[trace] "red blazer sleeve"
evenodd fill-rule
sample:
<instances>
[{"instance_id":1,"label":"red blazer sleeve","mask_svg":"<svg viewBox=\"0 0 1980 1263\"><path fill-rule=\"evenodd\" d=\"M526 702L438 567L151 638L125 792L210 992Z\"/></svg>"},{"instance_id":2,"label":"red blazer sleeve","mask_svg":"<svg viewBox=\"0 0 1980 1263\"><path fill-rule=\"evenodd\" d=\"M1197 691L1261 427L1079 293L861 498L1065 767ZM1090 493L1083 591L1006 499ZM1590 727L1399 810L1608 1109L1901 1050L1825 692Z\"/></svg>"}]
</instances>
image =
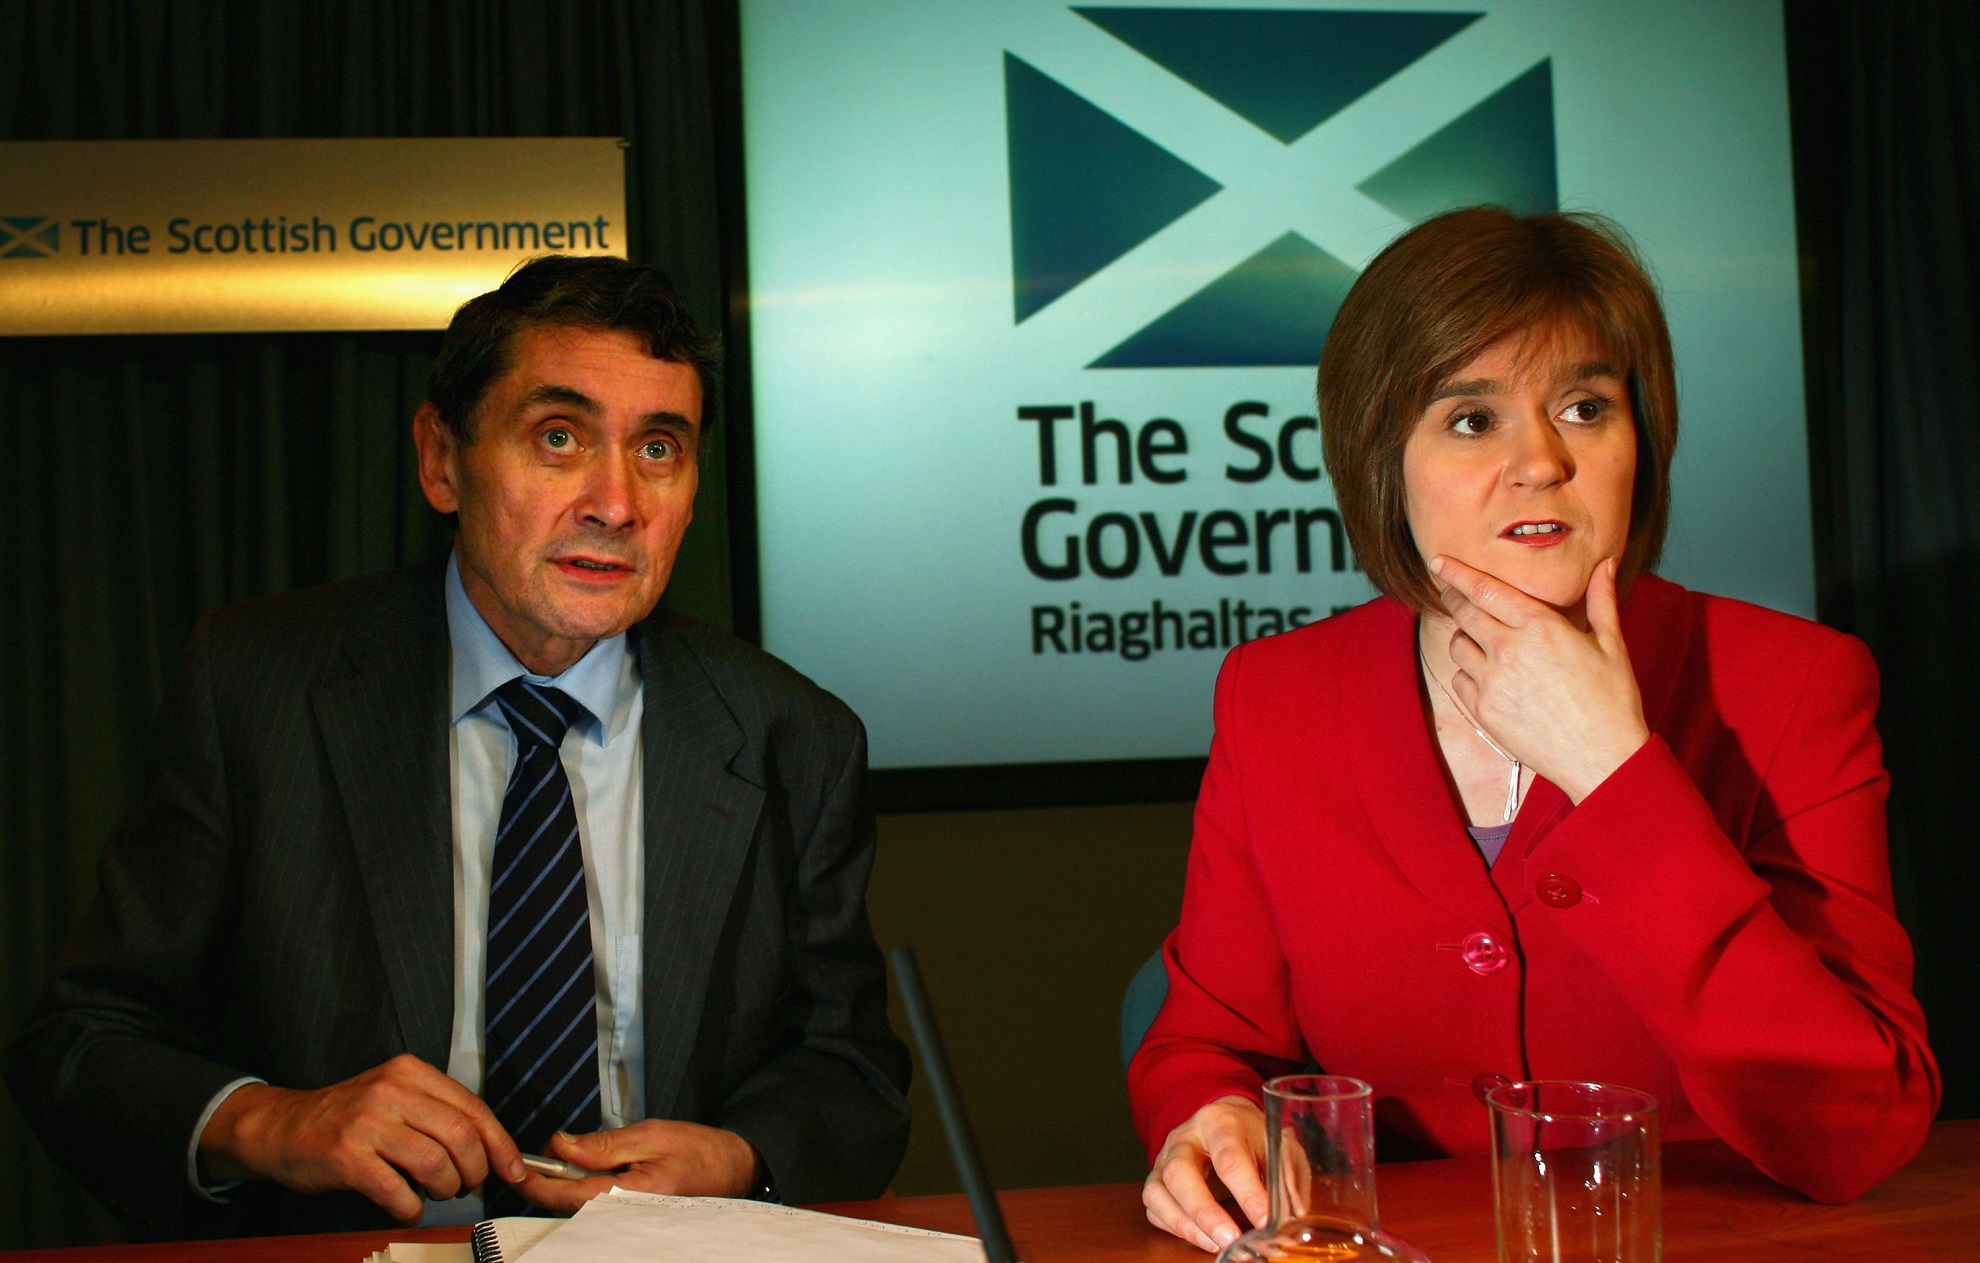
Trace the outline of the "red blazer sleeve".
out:
<instances>
[{"instance_id":1,"label":"red blazer sleeve","mask_svg":"<svg viewBox=\"0 0 1980 1263\"><path fill-rule=\"evenodd\" d=\"M1825 634L1801 681L1769 681L1790 702L1773 750L1746 750L1761 783L1739 808L1748 819L1724 821L1665 738L1657 736L1536 841L1525 857L1524 886L1538 893L1519 919L1542 918L1579 948L1629 1002L1671 1059L1699 1117L1770 1176L1823 1201L1845 1201L1864 1192L1915 1154L1939 1103L1939 1074L1926 1044L1922 1011L1911 994L1912 950L1892 908L1885 828L1886 775L1873 722L1878 694L1874 662L1856 639ZM1572 879L1578 898L1542 888L1548 877ZM1709 736L1676 738L1694 751L1709 747ZM1706 776L1712 760L1686 759ZM1713 682L1715 692L1738 688L1733 680Z\"/></svg>"},{"instance_id":2,"label":"red blazer sleeve","mask_svg":"<svg viewBox=\"0 0 1980 1263\"><path fill-rule=\"evenodd\" d=\"M1199 795L1180 922L1162 947L1170 990L1128 1072L1129 1092L1136 1129L1152 1160L1170 1131L1205 1104L1230 1094L1262 1102L1262 1080L1297 1068L1306 1058L1289 994L1288 967L1253 859L1245 821L1242 769L1239 764L1235 706L1246 650L1240 647L1228 656L1219 674L1215 707L1216 734Z\"/></svg>"}]
</instances>

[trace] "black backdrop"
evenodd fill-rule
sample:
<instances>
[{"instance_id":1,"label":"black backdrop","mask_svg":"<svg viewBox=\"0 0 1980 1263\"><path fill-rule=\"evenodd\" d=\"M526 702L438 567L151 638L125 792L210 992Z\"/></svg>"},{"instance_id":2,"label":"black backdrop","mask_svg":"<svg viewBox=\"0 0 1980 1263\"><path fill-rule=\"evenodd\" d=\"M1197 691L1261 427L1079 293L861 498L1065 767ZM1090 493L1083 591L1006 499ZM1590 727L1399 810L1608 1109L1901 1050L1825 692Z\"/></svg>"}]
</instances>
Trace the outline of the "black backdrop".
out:
<instances>
[{"instance_id":1,"label":"black backdrop","mask_svg":"<svg viewBox=\"0 0 1980 1263\"><path fill-rule=\"evenodd\" d=\"M1980 365L1980 9L1965 0L1791 0L1787 8L1801 245L1819 612L1824 621L1864 637L1879 660L1885 686L1879 720L1893 781L1890 815L1893 869L1900 913L1913 935L1918 961L1916 986L1946 1078L1945 1116L1980 1115L1980 998L1966 954L1980 897L1980 849L1974 843L1976 769L1980 762Z\"/></svg>"},{"instance_id":2,"label":"black backdrop","mask_svg":"<svg viewBox=\"0 0 1980 1263\"><path fill-rule=\"evenodd\" d=\"M148 716L194 617L227 601L431 555L443 538L413 484L405 425L420 395L432 334L0 339L0 819L0 1033L10 1033L32 998L74 911L92 890L95 850L139 778ZM1964 0L1788 0L1821 615L1869 640L1885 670L1884 732L1894 773L1893 853L1901 910L1920 948L1919 986L1948 1079L1947 1113L1980 1114L1980 1012L1963 955L1980 868L1962 779L1980 762L1975 726L1976 549L1980 547L1980 259L1972 230L1980 179L1980 24ZM323 136L624 135L633 255L666 266L705 322L723 316L723 282L740 261L721 252L722 193L735 165L717 141L729 132L731 0L337 0L0 0L0 140ZM8 1103L0 1104L0 1248L91 1242L106 1222L42 1157ZM731 610L722 451L705 466L699 516L669 599L723 623ZM733 416L728 441L747 441L746 416Z\"/></svg>"}]
</instances>

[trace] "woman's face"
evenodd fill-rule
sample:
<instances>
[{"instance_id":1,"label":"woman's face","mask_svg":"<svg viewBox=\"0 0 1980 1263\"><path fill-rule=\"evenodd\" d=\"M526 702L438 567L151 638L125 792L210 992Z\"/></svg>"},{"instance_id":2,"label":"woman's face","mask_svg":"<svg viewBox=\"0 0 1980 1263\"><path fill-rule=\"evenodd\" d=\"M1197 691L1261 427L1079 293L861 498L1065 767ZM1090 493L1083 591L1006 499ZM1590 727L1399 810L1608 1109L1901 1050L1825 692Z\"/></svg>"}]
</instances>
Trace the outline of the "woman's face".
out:
<instances>
[{"instance_id":1,"label":"woman's face","mask_svg":"<svg viewBox=\"0 0 1980 1263\"><path fill-rule=\"evenodd\" d=\"M1637 443L1623 366L1608 362L1582 330L1567 327L1509 336L1490 346L1440 385L1405 444L1403 466L1407 519L1421 556L1448 555L1489 573L1568 614L1579 616L1592 569L1602 559L1621 555L1628 538Z\"/></svg>"}]
</instances>

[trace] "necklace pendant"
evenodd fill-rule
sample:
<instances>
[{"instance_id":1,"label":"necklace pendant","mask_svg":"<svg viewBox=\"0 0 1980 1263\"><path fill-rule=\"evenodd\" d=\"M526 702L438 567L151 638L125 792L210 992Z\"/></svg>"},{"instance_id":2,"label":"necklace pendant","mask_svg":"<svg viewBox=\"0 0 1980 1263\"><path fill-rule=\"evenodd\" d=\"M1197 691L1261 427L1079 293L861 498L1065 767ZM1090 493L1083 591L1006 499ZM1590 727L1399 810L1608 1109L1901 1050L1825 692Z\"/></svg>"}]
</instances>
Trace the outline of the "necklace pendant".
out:
<instances>
[{"instance_id":1,"label":"necklace pendant","mask_svg":"<svg viewBox=\"0 0 1980 1263\"><path fill-rule=\"evenodd\" d=\"M1504 823L1512 823L1515 819L1519 803L1519 789L1522 770L1522 764L1517 760L1513 760L1510 769L1506 800L1503 813Z\"/></svg>"}]
</instances>

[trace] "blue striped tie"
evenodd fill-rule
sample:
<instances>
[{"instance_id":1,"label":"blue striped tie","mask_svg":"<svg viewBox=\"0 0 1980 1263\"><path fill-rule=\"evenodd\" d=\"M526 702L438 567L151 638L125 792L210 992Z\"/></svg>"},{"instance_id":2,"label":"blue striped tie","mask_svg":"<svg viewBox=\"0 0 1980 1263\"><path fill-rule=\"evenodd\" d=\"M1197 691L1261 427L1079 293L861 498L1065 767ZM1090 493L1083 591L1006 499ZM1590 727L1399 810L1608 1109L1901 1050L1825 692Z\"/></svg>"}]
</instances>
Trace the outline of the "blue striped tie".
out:
<instances>
[{"instance_id":1,"label":"blue striped tie","mask_svg":"<svg viewBox=\"0 0 1980 1263\"><path fill-rule=\"evenodd\" d=\"M592 1132L600 1126L593 957L583 859L569 781L559 756L560 743L582 708L564 692L517 678L494 694L517 741L516 761L505 793L495 847L489 900L483 1097L523 1152L543 1153L554 1131Z\"/></svg>"}]
</instances>

